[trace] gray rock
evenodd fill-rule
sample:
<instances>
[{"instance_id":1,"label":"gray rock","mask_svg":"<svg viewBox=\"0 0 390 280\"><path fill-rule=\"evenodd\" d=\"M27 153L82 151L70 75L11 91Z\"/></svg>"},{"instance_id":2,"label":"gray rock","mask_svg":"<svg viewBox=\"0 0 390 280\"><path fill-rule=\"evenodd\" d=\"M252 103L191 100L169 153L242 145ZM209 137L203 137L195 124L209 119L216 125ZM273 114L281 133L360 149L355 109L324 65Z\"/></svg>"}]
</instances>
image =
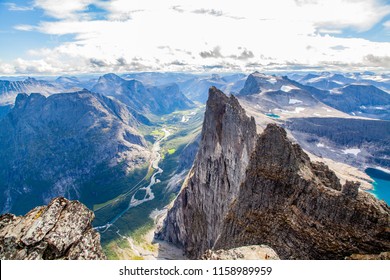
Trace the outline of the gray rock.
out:
<instances>
[{"instance_id":1,"label":"gray rock","mask_svg":"<svg viewBox=\"0 0 390 280\"><path fill-rule=\"evenodd\" d=\"M219 236L223 220L231 204L236 197L239 185L242 183L250 156L255 144L256 128L254 119L247 117L245 113L234 96L228 97L214 87L210 88L199 150L193 167L186 182L173 207L169 212L164 228L158 233L158 237L174 243L185 248L187 254L194 258L199 257L205 250L210 249Z\"/></svg>"},{"instance_id":2,"label":"gray rock","mask_svg":"<svg viewBox=\"0 0 390 280\"><path fill-rule=\"evenodd\" d=\"M172 242L181 247L190 258L201 258L207 250L228 250L244 246L267 245L273 249L281 259L343 259L353 254L377 254L390 250L390 208L382 201L365 192L359 192L357 184L348 182L342 187L336 175L325 165L311 162L308 156L299 145L292 143L287 137L285 130L275 124L269 124L261 135L257 135L254 120L247 117L244 111L233 96L229 98L215 88L210 88L200 146L194 165L175 202L169 211L163 226L157 233L157 237Z\"/></svg>"},{"instance_id":3,"label":"gray rock","mask_svg":"<svg viewBox=\"0 0 390 280\"><path fill-rule=\"evenodd\" d=\"M100 244L100 234L93 230L91 224L94 217L94 213L78 201L70 201L64 198L59 197L52 200L48 206L44 206L36 207L24 216L18 217L11 214L5 214L0 216L0 259L102 259L106 259Z\"/></svg>"}]
</instances>

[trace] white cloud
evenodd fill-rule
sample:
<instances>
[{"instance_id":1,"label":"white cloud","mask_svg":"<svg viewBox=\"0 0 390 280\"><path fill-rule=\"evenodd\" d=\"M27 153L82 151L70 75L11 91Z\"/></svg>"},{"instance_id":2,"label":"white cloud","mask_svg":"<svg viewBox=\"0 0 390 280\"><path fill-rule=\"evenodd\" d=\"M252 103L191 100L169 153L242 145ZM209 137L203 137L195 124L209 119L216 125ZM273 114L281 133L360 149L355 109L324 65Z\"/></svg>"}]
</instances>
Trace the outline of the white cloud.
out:
<instances>
[{"instance_id":1,"label":"white cloud","mask_svg":"<svg viewBox=\"0 0 390 280\"><path fill-rule=\"evenodd\" d=\"M47 15L59 19L67 19L71 18L75 19L79 18L88 17L86 11L89 5L95 4L99 6L100 0L35 0L34 5L35 7L43 9Z\"/></svg>"},{"instance_id":2,"label":"white cloud","mask_svg":"<svg viewBox=\"0 0 390 280\"><path fill-rule=\"evenodd\" d=\"M335 38L333 34L339 34L343 28L351 28L360 31L368 30L390 12L389 6L374 0L323 0L276 0L264 2L244 0L239 1L173 0L166 1L156 0L114 0L110 1L92 0L36 0L34 4L44 9L47 14L59 20L52 22L42 22L36 27L17 25L18 30L37 30L43 33L54 35L75 34L75 40L51 49L33 50L29 52L30 57L13 63L16 69L28 71L28 63L39 71L64 72L115 71L152 70L177 71L181 70L196 71L211 69L250 71L257 67L269 70L287 67L313 67L336 68L347 67L351 69L360 68L368 61L367 67L385 67L373 62L371 55L375 53L375 57L386 57L390 50L390 43L379 43L357 38ZM91 3L107 11L106 18L98 20L89 18L87 10Z\"/></svg>"},{"instance_id":3,"label":"white cloud","mask_svg":"<svg viewBox=\"0 0 390 280\"><path fill-rule=\"evenodd\" d=\"M8 3L4 3L5 7L6 5L9 11L29 11L33 10L33 7L27 6L19 6L14 3L10 3L10 2Z\"/></svg>"}]
</instances>

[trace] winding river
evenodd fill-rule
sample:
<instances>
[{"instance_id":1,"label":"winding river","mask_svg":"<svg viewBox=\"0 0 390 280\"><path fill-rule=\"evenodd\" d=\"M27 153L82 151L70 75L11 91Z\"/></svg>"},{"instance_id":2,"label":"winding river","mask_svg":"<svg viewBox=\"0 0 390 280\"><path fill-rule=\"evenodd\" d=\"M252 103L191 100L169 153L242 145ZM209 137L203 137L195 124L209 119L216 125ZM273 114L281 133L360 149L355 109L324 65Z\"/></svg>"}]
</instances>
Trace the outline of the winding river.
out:
<instances>
[{"instance_id":1,"label":"winding river","mask_svg":"<svg viewBox=\"0 0 390 280\"><path fill-rule=\"evenodd\" d=\"M157 175L163 173L163 169L161 169L158 165L161 159L161 155L160 152L161 148L160 143L172 134L167 130L167 129L163 128L164 136L159 139L153 144L150 165L155 171L151 177L149 185L146 187L141 188L138 190L145 190L145 197L141 200L136 199L135 196L136 192L131 198L127 207L110 221L104 225L93 228L103 233L106 231L120 218L130 209L139 205L143 203L154 199L154 195L151 188L155 184L160 182L160 180L155 178Z\"/></svg>"}]
</instances>

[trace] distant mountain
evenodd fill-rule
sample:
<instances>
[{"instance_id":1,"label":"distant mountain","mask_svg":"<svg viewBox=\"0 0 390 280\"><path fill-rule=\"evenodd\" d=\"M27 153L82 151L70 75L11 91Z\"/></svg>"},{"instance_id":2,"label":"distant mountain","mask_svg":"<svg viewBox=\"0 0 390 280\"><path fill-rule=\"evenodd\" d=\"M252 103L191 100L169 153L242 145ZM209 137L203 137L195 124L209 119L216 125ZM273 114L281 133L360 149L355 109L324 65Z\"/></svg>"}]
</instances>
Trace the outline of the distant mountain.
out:
<instances>
[{"instance_id":1,"label":"distant mountain","mask_svg":"<svg viewBox=\"0 0 390 280\"><path fill-rule=\"evenodd\" d=\"M355 116L359 116L371 118L377 118L386 120L390 120L390 94L381 90L374 86L370 85L349 85L338 89L340 90L329 92L320 92L322 91L313 92L313 95L324 103L339 110Z\"/></svg>"},{"instance_id":2,"label":"distant mountain","mask_svg":"<svg viewBox=\"0 0 390 280\"><path fill-rule=\"evenodd\" d=\"M157 86L149 87L148 90L156 101L157 105L154 109L153 107L151 111L161 114L173 112L179 110L188 109L194 106L193 102L186 97L180 90L179 86L174 83L170 83L172 84L168 84Z\"/></svg>"},{"instance_id":3,"label":"distant mountain","mask_svg":"<svg viewBox=\"0 0 390 280\"><path fill-rule=\"evenodd\" d=\"M390 121L363 119L339 118L291 118L286 122L286 126L301 146L307 151L320 157L332 159L337 162L343 162L350 165L355 166L363 170L368 166L380 166L384 168L390 168L390 161L389 157L390 151Z\"/></svg>"},{"instance_id":4,"label":"distant mountain","mask_svg":"<svg viewBox=\"0 0 390 280\"><path fill-rule=\"evenodd\" d=\"M252 108L251 110L265 114L271 114L276 117L287 118L293 117L299 115L310 116L345 115L340 112L333 110L313 96L313 93L320 92L319 94L325 92L312 87L303 85L284 76L268 75L258 72L254 72L248 76L244 86L237 96L246 108Z\"/></svg>"},{"instance_id":5,"label":"distant mountain","mask_svg":"<svg viewBox=\"0 0 390 280\"><path fill-rule=\"evenodd\" d=\"M11 211L16 214L20 214L57 196L63 196L74 199L80 199L90 207L95 203L108 197L118 195L121 191L120 186L112 190L106 189L106 184L114 177L124 176L133 170L144 166L149 159L149 153L144 138L136 130L138 123L137 119L120 103L95 93L86 90L78 92L55 94L48 97L38 94L19 94L16 99L15 106L0 122L0 190L2 194L0 198L1 212ZM93 179L96 174L103 174L108 171L111 175L102 182Z\"/></svg>"},{"instance_id":6,"label":"distant mountain","mask_svg":"<svg viewBox=\"0 0 390 280\"><path fill-rule=\"evenodd\" d=\"M130 73L121 75L122 78L126 80L136 80L141 82L146 86L160 86L166 84L177 83L181 83L194 78L198 76L197 75L188 73L181 73L161 72L143 72L139 73Z\"/></svg>"},{"instance_id":7,"label":"distant mountain","mask_svg":"<svg viewBox=\"0 0 390 280\"><path fill-rule=\"evenodd\" d=\"M81 81L78 77L73 77L61 76L54 80L38 80L34 78L28 78L24 80L0 80L0 105L9 104L13 105L15 101L17 94L22 93L30 94L31 93L39 93L45 96L48 96L56 93L73 92L81 90L85 88L90 90L96 82L94 79L84 79Z\"/></svg>"},{"instance_id":8,"label":"distant mountain","mask_svg":"<svg viewBox=\"0 0 390 280\"><path fill-rule=\"evenodd\" d=\"M204 76L194 78L182 83L178 83L180 87L183 92L189 99L203 103L207 101L208 96L207 95L208 89L213 86L220 88L226 92L227 94L232 93L236 94L242 87L245 81L245 74L236 74L221 76L217 74L215 74L206 77Z\"/></svg>"},{"instance_id":9,"label":"distant mountain","mask_svg":"<svg viewBox=\"0 0 390 280\"><path fill-rule=\"evenodd\" d=\"M300 82L305 84L306 85L312 86L321 89L328 90L341 87L344 85L357 82L357 80L352 78L347 77L341 74L322 73L318 75L310 74L307 75L298 82Z\"/></svg>"},{"instance_id":10,"label":"distant mountain","mask_svg":"<svg viewBox=\"0 0 390 280\"><path fill-rule=\"evenodd\" d=\"M303 84L315 87L320 89L327 90L331 90L340 88L347 85L372 85L377 87L383 90L390 90L390 76L383 74L376 74L368 72L362 73L334 73L325 72L317 74L308 74L305 76L297 79L297 81Z\"/></svg>"},{"instance_id":11,"label":"distant mountain","mask_svg":"<svg viewBox=\"0 0 390 280\"><path fill-rule=\"evenodd\" d=\"M125 80L114 74L106 74L99 78L98 82L92 89L92 91L102 94L106 96L110 96L115 98L127 105L132 109L142 113L165 114L170 113L176 110L184 110L193 107L193 103L181 93L178 86L174 84L165 85L153 87L146 87L140 82L136 80Z\"/></svg>"},{"instance_id":12,"label":"distant mountain","mask_svg":"<svg viewBox=\"0 0 390 280\"><path fill-rule=\"evenodd\" d=\"M40 93L43 95L48 95L53 93L60 92L63 88L44 80L37 80L33 78L28 78L23 81L14 81L0 80L0 104L13 104L18 93L28 93L26 94L35 93Z\"/></svg>"}]
</instances>

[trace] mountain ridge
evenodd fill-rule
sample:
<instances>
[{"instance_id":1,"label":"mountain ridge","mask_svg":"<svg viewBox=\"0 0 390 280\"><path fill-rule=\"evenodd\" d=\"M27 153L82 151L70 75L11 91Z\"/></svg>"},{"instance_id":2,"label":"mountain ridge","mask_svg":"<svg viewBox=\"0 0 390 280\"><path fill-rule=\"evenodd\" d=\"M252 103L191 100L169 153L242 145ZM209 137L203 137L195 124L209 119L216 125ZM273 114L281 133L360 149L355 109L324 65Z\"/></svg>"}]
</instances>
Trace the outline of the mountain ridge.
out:
<instances>
[{"instance_id":1,"label":"mountain ridge","mask_svg":"<svg viewBox=\"0 0 390 280\"><path fill-rule=\"evenodd\" d=\"M182 248L188 257L198 259L209 249L218 250L253 245L269 245L281 258L296 259L341 259L356 253L376 253L390 250L389 234L386 230L390 224L390 208L383 202L379 201L369 194L359 191L359 184L350 181L342 186L336 175L324 164L312 162L298 144L293 144L287 137L285 130L275 124L269 124L262 134L257 135L254 120L249 118L234 96L228 97L215 88L211 88L207 104L200 146L194 165L179 194L169 211L163 225L156 234L156 237L173 243ZM235 127L235 132L232 137L231 127ZM223 144L223 139L229 139L229 143ZM358 220L364 227L359 227ZM234 174L234 179L228 175Z\"/></svg>"}]
</instances>

